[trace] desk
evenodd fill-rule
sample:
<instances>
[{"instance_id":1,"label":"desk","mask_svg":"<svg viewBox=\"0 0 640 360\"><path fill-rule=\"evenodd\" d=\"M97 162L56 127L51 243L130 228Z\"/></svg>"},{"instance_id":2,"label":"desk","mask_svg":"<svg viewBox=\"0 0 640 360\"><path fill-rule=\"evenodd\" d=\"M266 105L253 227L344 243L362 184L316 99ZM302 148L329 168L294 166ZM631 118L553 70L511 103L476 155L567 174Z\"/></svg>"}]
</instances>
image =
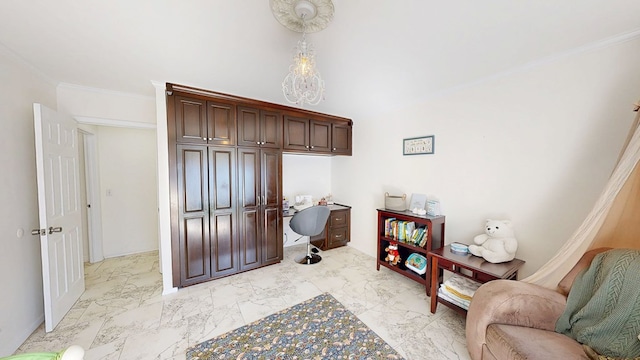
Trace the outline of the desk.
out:
<instances>
[{"instance_id":1,"label":"desk","mask_svg":"<svg viewBox=\"0 0 640 360\"><path fill-rule=\"evenodd\" d=\"M330 216L323 232L310 238L310 242L315 246L321 250L326 250L346 245L350 240L350 206L338 204L331 204L326 206L331 210ZM291 217L297 212L293 207L288 210L283 212L283 217Z\"/></svg>"},{"instance_id":2,"label":"desk","mask_svg":"<svg viewBox=\"0 0 640 360\"><path fill-rule=\"evenodd\" d=\"M466 310L444 299L438 297L438 290L443 276L443 270L451 271L457 274L481 283L485 283L492 280L502 279L517 280L518 270L523 266L525 262L519 259L515 259L509 262L493 264L480 257L474 256L469 254L465 255L459 255L450 251L450 245L429 251L427 255L428 261L431 265L431 292L430 296L431 304L431 312L435 314L438 301L443 304L462 314L466 314Z\"/></svg>"}]
</instances>

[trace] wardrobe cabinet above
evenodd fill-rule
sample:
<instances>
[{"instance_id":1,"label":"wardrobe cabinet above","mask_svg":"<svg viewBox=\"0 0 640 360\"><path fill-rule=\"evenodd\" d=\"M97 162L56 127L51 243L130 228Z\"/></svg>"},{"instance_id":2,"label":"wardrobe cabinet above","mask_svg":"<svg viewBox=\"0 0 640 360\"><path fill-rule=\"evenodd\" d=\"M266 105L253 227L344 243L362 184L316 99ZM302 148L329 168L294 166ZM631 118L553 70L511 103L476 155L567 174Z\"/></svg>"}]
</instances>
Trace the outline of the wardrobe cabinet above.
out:
<instances>
[{"instance_id":1,"label":"wardrobe cabinet above","mask_svg":"<svg viewBox=\"0 0 640 360\"><path fill-rule=\"evenodd\" d=\"M238 146L246 146L268 148L276 148L278 149L282 147L282 116L279 112L241 106L239 106L237 111L238 117Z\"/></svg>"},{"instance_id":2,"label":"wardrobe cabinet above","mask_svg":"<svg viewBox=\"0 0 640 360\"><path fill-rule=\"evenodd\" d=\"M304 118L292 116L284 116L284 143L283 150L287 152L336 155L351 155L351 141L352 135L350 122L336 121L330 119L314 118Z\"/></svg>"},{"instance_id":3,"label":"wardrobe cabinet above","mask_svg":"<svg viewBox=\"0 0 640 360\"><path fill-rule=\"evenodd\" d=\"M176 109L175 118L176 142L181 143L221 145L235 145L236 131L236 106L232 103L220 101L209 101L201 99L189 97L182 95L176 95L175 102Z\"/></svg>"},{"instance_id":4,"label":"wardrobe cabinet above","mask_svg":"<svg viewBox=\"0 0 640 360\"><path fill-rule=\"evenodd\" d=\"M175 95L175 131L177 143L183 143L217 145L232 145L279 149L286 153L329 155L352 155L352 120L344 118L230 95L173 84L167 84L167 92Z\"/></svg>"}]
</instances>

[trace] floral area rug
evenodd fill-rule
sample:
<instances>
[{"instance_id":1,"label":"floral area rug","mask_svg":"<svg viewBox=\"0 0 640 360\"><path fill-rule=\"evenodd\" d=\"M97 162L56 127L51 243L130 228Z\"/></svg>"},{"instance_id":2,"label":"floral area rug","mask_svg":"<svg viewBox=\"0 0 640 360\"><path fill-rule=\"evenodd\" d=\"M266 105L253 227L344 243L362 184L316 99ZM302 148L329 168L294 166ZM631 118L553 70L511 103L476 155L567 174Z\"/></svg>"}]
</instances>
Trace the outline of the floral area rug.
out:
<instances>
[{"instance_id":1,"label":"floral area rug","mask_svg":"<svg viewBox=\"0 0 640 360\"><path fill-rule=\"evenodd\" d=\"M327 292L316 297L199 344L187 350L186 360L241 359L403 359L398 353L352 313Z\"/></svg>"}]
</instances>

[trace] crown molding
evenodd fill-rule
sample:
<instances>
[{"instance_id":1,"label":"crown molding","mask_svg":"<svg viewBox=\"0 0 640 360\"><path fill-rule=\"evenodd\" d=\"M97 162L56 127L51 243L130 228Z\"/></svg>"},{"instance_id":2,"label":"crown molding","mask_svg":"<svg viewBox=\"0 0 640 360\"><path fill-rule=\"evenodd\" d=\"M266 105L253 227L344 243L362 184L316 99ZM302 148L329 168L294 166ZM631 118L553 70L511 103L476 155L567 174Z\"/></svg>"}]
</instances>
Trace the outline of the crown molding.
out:
<instances>
[{"instance_id":1,"label":"crown molding","mask_svg":"<svg viewBox=\"0 0 640 360\"><path fill-rule=\"evenodd\" d=\"M106 126L126 128L143 129L156 129L157 125L154 123L149 123L133 121L126 120L112 119L100 118L96 117L78 116L73 116L79 123L83 124L99 126Z\"/></svg>"},{"instance_id":2,"label":"crown molding","mask_svg":"<svg viewBox=\"0 0 640 360\"><path fill-rule=\"evenodd\" d=\"M502 71L468 82L439 91L428 97L435 98L453 93L463 89L475 86L487 82L524 72L542 66L559 61L566 58L583 53L590 52L613 46L629 41L635 40L640 37L640 27L631 31L620 34L581 46L540 58L509 69Z\"/></svg>"},{"instance_id":3,"label":"crown molding","mask_svg":"<svg viewBox=\"0 0 640 360\"><path fill-rule=\"evenodd\" d=\"M134 98L138 99L151 100L155 99L155 97L133 93L99 88L81 85L69 83L62 82L58 84L58 88L81 91L86 92L91 92L106 95L113 95L117 96Z\"/></svg>"}]
</instances>

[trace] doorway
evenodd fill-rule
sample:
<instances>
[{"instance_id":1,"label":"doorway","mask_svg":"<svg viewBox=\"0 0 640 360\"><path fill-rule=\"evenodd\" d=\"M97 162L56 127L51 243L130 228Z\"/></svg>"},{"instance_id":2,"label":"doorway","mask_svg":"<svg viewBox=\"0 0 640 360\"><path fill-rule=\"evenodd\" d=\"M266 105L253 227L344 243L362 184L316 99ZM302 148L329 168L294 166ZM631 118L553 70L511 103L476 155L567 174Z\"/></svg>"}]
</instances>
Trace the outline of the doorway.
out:
<instances>
[{"instance_id":1,"label":"doorway","mask_svg":"<svg viewBox=\"0 0 640 360\"><path fill-rule=\"evenodd\" d=\"M83 232L83 252L84 262L94 263L104 260L102 241L102 227L100 209L101 209L100 202L97 149L97 142L95 134L85 129L78 129L79 171L80 192L82 208L81 212Z\"/></svg>"}]
</instances>

